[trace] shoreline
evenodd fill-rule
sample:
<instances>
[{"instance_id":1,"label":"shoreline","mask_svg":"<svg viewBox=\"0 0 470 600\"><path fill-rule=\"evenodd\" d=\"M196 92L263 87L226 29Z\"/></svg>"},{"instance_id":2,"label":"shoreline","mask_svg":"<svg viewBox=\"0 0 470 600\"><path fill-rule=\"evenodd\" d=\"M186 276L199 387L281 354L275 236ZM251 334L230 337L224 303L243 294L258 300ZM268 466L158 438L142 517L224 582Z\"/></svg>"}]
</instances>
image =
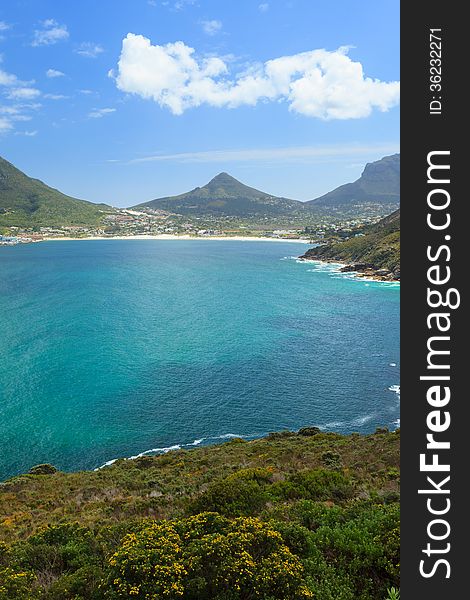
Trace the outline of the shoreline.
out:
<instances>
[{"instance_id":1,"label":"shoreline","mask_svg":"<svg viewBox=\"0 0 470 600\"><path fill-rule=\"evenodd\" d=\"M346 263L333 259L329 259L309 258L299 257L299 261L326 264L331 264L339 266L337 272L345 274L348 273L355 279L359 279L364 281L401 284L399 279L390 279L382 275L374 275L373 270L380 271L380 269L370 268L365 272L357 271L353 271L354 263Z\"/></svg>"},{"instance_id":2,"label":"shoreline","mask_svg":"<svg viewBox=\"0 0 470 600\"><path fill-rule=\"evenodd\" d=\"M225 241L252 241L275 242L312 244L309 240L303 239L296 239L276 238L249 236L192 236L184 234L180 235L166 234L160 234L158 235L141 235L119 236L93 236L74 238L76 237L68 237L46 238L39 240L34 240L33 243L53 241L67 241L120 240L167 240L171 241L178 240L183 240L187 241L191 240L198 241L214 240Z\"/></svg>"}]
</instances>

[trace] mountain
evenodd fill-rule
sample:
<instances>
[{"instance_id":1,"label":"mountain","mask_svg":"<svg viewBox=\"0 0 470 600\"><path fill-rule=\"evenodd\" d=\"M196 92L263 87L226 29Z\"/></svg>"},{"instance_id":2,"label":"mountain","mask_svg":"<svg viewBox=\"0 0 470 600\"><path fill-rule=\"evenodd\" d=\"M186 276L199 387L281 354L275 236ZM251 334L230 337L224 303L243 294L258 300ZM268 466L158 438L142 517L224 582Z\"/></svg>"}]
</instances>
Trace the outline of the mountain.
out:
<instances>
[{"instance_id":1,"label":"mountain","mask_svg":"<svg viewBox=\"0 0 470 600\"><path fill-rule=\"evenodd\" d=\"M345 267L345 270L368 271L385 270L384 276L394 279L399 279L400 275L400 209L373 225L365 227L355 236L343 242L328 244L309 249L301 258L308 260L322 260L352 263L352 268Z\"/></svg>"},{"instance_id":2,"label":"mountain","mask_svg":"<svg viewBox=\"0 0 470 600\"><path fill-rule=\"evenodd\" d=\"M203 187L198 187L180 195L156 199L133 207L140 210L151 209L158 209L185 215L196 215L233 216L240 217L289 215L303 209L303 202L274 196L247 186L223 171Z\"/></svg>"},{"instance_id":3,"label":"mountain","mask_svg":"<svg viewBox=\"0 0 470 600\"><path fill-rule=\"evenodd\" d=\"M70 197L36 179L31 178L4 159L0 157L0 226L18 226L22 227L47 226L98 225L103 215L115 211L110 207L104 204L96 204Z\"/></svg>"},{"instance_id":4,"label":"mountain","mask_svg":"<svg viewBox=\"0 0 470 600\"><path fill-rule=\"evenodd\" d=\"M386 209L390 212L398 207L400 202L400 154L394 154L366 165L361 176L357 181L343 185L320 197L305 203L312 208L318 208L340 210L362 208L366 205Z\"/></svg>"}]
</instances>

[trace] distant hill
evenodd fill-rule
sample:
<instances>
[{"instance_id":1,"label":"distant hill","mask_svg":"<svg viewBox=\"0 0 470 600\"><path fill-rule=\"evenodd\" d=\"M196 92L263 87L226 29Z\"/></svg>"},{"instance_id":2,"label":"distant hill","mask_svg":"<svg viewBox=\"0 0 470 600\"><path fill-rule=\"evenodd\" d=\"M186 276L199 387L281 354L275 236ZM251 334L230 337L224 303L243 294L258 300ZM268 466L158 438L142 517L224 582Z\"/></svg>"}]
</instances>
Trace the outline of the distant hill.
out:
<instances>
[{"instance_id":1,"label":"distant hill","mask_svg":"<svg viewBox=\"0 0 470 600\"><path fill-rule=\"evenodd\" d=\"M374 225L363 228L359 235L343 242L328 244L309 249L301 258L313 260L312 259L336 261L362 265L361 270L371 268L376 270L384 269L390 272L396 280L400 275L400 210L397 210Z\"/></svg>"},{"instance_id":2,"label":"distant hill","mask_svg":"<svg viewBox=\"0 0 470 600\"><path fill-rule=\"evenodd\" d=\"M343 185L320 197L305 203L312 208L335 209L335 210L354 209L368 205L375 207L381 207L390 211L398 208L400 201L400 154L394 154L366 165L361 176L357 181Z\"/></svg>"},{"instance_id":3,"label":"distant hill","mask_svg":"<svg viewBox=\"0 0 470 600\"><path fill-rule=\"evenodd\" d=\"M22 227L41 226L97 225L105 213L115 212L112 208L104 204L96 204L70 197L36 179L31 178L4 159L0 157L0 226L18 226Z\"/></svg>"},{"instance_id":4,"label":"distant hill","mask_svg":"<svg viewBox=\"0 0 470 600\"><path fill-rule=\"evenodd\" d=\"M223 171L203 187L198 187L180 195L156 199L133 207L140 210L151 209L159 209L179 214L199 216L204 215L245 217L262 216L275 216L288 215L304 209L302 202L281 197L274 196L245 185Z\"/></svg>"}]
</instances>

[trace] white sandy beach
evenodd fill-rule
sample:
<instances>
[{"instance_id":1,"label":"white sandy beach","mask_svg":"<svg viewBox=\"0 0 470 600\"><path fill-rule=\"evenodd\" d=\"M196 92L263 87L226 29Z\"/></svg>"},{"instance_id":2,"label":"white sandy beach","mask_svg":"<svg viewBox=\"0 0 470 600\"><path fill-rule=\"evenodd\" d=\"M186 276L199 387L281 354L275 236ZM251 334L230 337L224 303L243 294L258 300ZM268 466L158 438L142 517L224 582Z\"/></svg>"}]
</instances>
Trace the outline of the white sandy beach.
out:
<instances>
[{"instance_id":1,"label":"white sandy beach","mask_svg":"<svg viewBox=\"0 0 470 600\"><path fill-rule=\"evenodd\" d=\"M310 244L309 240L301 239L290 239L249 236L192 236L184 234L180 235L166 234L158 235L141 235L119 236L105 237L93 236L76 238L70 237L45 238L41 240L36 240L41 242L48 241L53 241L104 240L191 240L198 241L202 240L243 241L257 241L276 242L301 243Z\"/></svg>"}]
</instances>

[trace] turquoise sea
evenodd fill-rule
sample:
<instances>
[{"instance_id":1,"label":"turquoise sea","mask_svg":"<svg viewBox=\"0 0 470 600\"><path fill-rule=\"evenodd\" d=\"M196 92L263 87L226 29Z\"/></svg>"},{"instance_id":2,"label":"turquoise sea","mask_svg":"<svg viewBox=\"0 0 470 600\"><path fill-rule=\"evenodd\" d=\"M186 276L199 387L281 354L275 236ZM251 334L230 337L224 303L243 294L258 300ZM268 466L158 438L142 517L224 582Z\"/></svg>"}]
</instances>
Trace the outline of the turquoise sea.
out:
<instances>
[{"instance_id":1,"label":"turquoise sea","mask_svg":"<svg viewBox=\"0 0 470 600\"><path fill-rule=\"evenodd\" d=\"M308 247L302 244L237 241L98 240L41 243L0 248L0 479L28 470L33 465L46 461L66 470L95 468L115 458L135 456L146 451L160 452L173 447L211 443L235 436L256 437L271 431L313 425L339 432L371 432L378 426L395 427L399 412L399 326L399 289L398 285L362 281L335 272L334 267L295 261Z\"/></svg>"}]
</instances>

